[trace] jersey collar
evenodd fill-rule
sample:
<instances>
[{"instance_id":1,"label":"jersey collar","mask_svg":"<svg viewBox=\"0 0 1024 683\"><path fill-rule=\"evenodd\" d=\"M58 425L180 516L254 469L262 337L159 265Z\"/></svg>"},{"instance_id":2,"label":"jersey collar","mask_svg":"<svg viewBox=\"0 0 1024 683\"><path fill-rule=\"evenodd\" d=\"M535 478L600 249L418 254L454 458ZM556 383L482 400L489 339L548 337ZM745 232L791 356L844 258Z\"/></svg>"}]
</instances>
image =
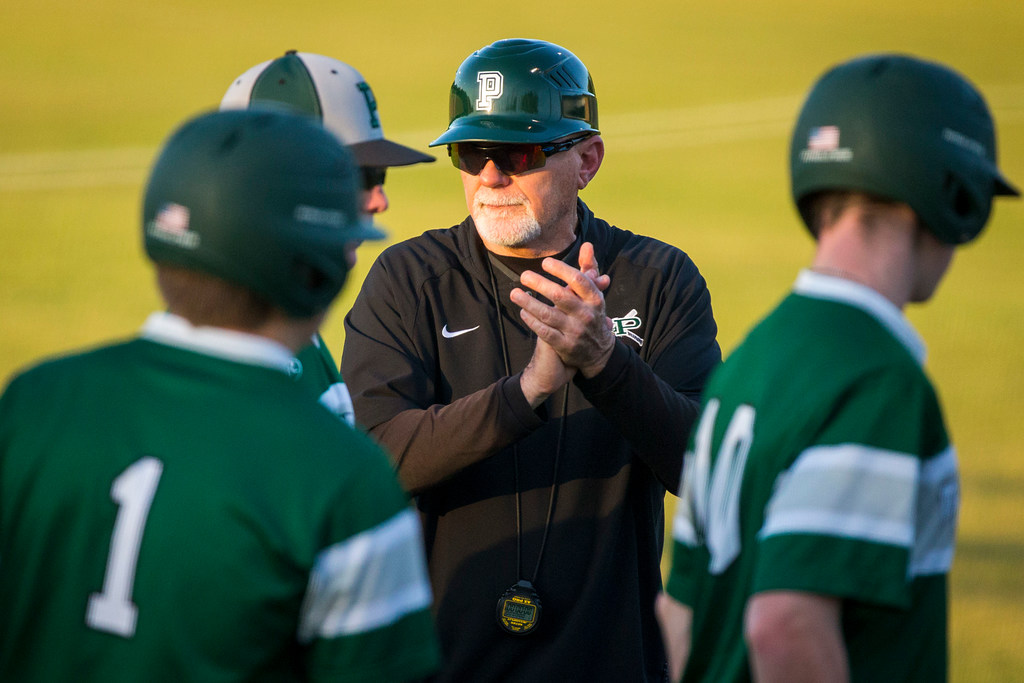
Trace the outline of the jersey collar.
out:
<instances>
[{"instance_id":1,"label":"jersey collar","mask_svg":"<svg viewBox=\"0 0 1024 683\"><path fill-rule=\"evenodd\" d=\"M877 320L909 351L922 367L926 357L926 348L922 338L909 322L900 309L878 292L864 285L845 279L820 273L806 269L801 271L794 286L794 292L803 296L845 303L863 310Z\"/></svg>"},{"instance_id":2,"label":"jersey collar","mask_svg":"<svg viewBox=\"0 0 1024 683\"><path fill-rule=\"evenodd\" d=\"M267 367L288 373L295 362L293 355L286 347L275 341L256 335L214 327L203 326L197 327L182 317L166 312L158 312L150 315L143 326L140 336L147 340L237 362Z\"/></svg>"}]
</instances>

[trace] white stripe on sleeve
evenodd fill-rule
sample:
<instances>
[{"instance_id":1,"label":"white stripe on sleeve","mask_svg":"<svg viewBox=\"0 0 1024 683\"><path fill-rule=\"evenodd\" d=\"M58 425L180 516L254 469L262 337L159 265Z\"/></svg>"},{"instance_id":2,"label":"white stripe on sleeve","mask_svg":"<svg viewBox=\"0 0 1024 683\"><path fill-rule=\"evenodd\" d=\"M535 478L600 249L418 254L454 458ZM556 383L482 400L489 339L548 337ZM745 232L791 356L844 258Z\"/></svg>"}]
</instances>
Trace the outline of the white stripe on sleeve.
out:
<instances>
[{"instance_id":1,"label":"white stripe on sleeve","mask_svg":"<svg viewBox=\"0 0 1024 683\"><path fill-rule=\"evenodd\" d=\"M303 606L298 635L299 641L305 643L316 637L328 638L365 632L394 623L408 614L429 607L431 598L425 563L419 520L411 509L406 509L386 522L323 550L315 561Z\"/></svg>"},{"instance_id":2,"label":"white stripe on sleeve","mask_svg":"<svg viewBox=\"0 0 1024 683\"><path fill-rule=\"evenodd\" d=\"M776 489L766 509L765 523L760 532L761 539L780 534L803 533L836 536L911 548L915 539L915 507L920 465L916 456L851 443L832 446L815 446L801 453L788 471L780 475Z\"/></svg>"},{"instance_id":3,"label":"white stripe on sleeve","mask_svg":"<svg viewBox=\"0 0 1024 683\"><path fill-rule=\"evenodd\" d=\"M942 574L949 571L953 560L959 501L959 472L955 449L951 446L923 463L921 478L921 486L917 503L917 534L908 572L909 576Z\"/></svg>"},{"instance_id":4,"label":"white stripe on sleeve","mask_svg":"<svg viewBox=\"0 0 1024 683\"><path fill-rule=\"evenodd\" d=\"M344 383L339 382L333 384L319 396L319 402L351 426L355 426L354 410L352 400L347 387Z\"/></svg>"}]
</instances>

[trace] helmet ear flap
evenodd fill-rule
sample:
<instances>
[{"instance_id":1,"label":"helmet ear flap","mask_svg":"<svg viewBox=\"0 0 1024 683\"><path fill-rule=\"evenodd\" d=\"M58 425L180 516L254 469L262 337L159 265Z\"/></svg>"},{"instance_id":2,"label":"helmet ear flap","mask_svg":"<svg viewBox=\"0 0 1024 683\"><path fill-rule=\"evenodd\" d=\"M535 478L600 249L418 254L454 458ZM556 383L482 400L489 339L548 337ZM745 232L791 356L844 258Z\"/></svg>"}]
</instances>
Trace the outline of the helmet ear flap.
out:
<instances>
[{"instance_id":1,"label":"helmet ear flap","mask_svg":"<svg viewBox=\"0 0 1024 683\"><path fill-rule=\"evenodd\" d=\"M961 244L972 240L980 233L990 214L991 202L991 191L985 192L975 183L953 170L946 170L942 188L942 210L946 215L945 219L938 224L948 226L947 230L940 231L937 235L944 243Z\"/></svg>"},{"instance_id":2,"label":"helmet ear flap","mask_svg":"<svg viewBox=\"0 0 1024 683\"><path fill-rule=\"evenodd\" d=\"M291 269L291 280L314 300L323 302L324 307L330 303L336 292L344 284L349 270L347 265L324 258L310 258L311 254L301 254L294 257Z\"/></svg>"}]
</instances>

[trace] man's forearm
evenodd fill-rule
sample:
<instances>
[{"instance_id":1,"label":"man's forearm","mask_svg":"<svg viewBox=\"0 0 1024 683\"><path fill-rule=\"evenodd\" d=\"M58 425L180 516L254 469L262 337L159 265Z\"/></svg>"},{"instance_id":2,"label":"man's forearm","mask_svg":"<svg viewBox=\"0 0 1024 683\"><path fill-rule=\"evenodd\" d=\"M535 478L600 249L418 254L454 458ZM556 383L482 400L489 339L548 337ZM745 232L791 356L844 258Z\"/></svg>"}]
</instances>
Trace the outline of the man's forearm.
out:
<instances>
[{"instance_id":1,"label":"man's forearm","mask_svg":"<svg viewBox=\"0 0 1024 683\"><path fill-rule=\"evenodd\" d=\"M578 377L574 380L594 406L607 418L614 423L636 452L669 491L676 492L681 477L683 456L691 428L697 416L699 405L696 400L678 392L660 377L635 354L631 352L619 342L604 373L593 379Z\"/></svg>"},{"instance_id":2,"label":"man's forearm","mask_svg":"<svg viewBox=\"0 0 1024 683\"><path fill-rule=\"evenodd\" d=\"M401 483L411 495L415 495L449 478L463 469L492 455L521 439L544 423L530 408L519 387L519 375L498 380L494 385L447 404L402 411L390 419L369 429L369 433L393 456Z\"/></svg>"}]
</instances>

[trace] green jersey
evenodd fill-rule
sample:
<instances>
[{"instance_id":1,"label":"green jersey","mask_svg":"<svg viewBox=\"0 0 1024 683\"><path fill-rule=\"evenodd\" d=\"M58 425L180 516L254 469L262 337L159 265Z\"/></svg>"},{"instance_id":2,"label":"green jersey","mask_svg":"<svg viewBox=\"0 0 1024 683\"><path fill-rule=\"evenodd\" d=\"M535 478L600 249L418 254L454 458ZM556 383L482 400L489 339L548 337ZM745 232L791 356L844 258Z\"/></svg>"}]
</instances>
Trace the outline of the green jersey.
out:
<instances>
[{"instance_id":1,"label":"green jersey","mask_svg":"<svg viewBox=\"0 0 1024 683\"><path fill-rule=\"evenodd\" d=\"M308 389L323 405L350 425L355 424L352 400L336 363L321 336L318 334L313 337L312 343L297 354L289 372L300 384Z\"/></svg>"},{"instance_id":2,"label":"green jersey","mask_svg":"<svg viewBox=\"0 0 1024 683\"><path fill-rule=\"evenodd\" d=\"M208 328L193 328L177 317L159 313L148 321L141 338L42 364L14 378L0 400L0 680L27 683L58 681L355 681L402 680L427 674L439 663L419 524L385 456L369 439L321 408L287 373L293 357L270 340Z\"/></svg>"},{"instance_id":3,"label":"green jersey","mask_svg":"<svg viewBox=\"0 0 1024 683\"><path fill-rule=\"evenodd\" d=\"M947 575L952 560L959 491L957 464L934 389L922 369L924 345L897 308L872 290L850 282L805 271L788 297L751 332L708 383L700 421L690 441L673 530L674 556L667 592L694 610L692 649L683 680L723 683L752 680L743 633L743 609L753 593L793 589L842 599L842 630L852 681L944 681L947 675Z\"/></svg>"}]
</instances>

